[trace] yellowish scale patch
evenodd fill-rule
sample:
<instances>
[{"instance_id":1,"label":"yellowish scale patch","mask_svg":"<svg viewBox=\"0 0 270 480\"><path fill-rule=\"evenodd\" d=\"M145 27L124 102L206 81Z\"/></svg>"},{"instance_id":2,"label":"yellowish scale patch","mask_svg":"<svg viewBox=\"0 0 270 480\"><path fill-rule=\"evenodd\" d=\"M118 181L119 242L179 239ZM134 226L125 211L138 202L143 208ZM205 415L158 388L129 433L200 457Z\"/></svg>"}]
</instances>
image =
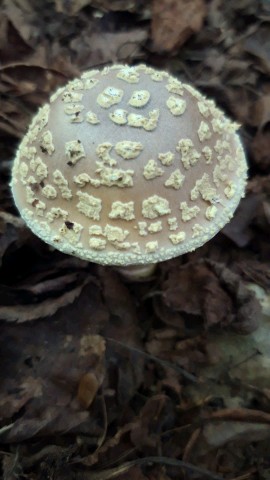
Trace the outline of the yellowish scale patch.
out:
<instances>
[{"instance_id":1,"label":"yellowish scale patch","mask_svg":"<svg viewBox=\"0 0 270 480\"><path fill-rule=\"evenodd\" d=\"M55 219L63 218L65 221L68 217L68 212L58 207L53 207L46 213L46 217L51 224Z\"/></svg>"},{"instance_id":2,"label":"yellowish scale patch","mask_svg":"<svg viewBox=\"0 0 270 480\"><path fill-rule=\"evenodd\" d=\"M217 211L218 211L216 206L212 205L206 208L205 216L209 221L214 219L217 213Z\"/></svg>"},{"instance_id":3,"label":"yellowish scale patch","mask_svg":"<svg viewBox=\"0 0 270 480\"><path fill-rule=\"evenodd\" d=\"M225 157L218 157L218 159L222 168L227 169L232 172L235 171L237 165L234 157L228 154L226 154Z\"/></svg>"},{"instance_id":4,"label":"yellowish scale patch","mask_svg":"<svg viewBox=\"0 0 270 480\"><path fill-rule=\"evenodd\" d=\"M150 92L147 90L137 90L133 92L131 98L130 98L128 103L133 107L138 108L140 108L144 106L149 102L150 98Z\"/></svg>"},{"instance_id":5,"label":"yellowish scale patch","mask_svg":"<svg viewBox=\"0 0 270 480\"><path fill-rule=\"evenodd\" d=\"M127 202L116 201L114 202L113 202L111 207L111 211L109 214L109 218L116 219L120 218L120 219L124 220L129 221L133 220L135 218L134 207L134 203L133 201Z\"/></svg>"},{"instance_id":6,"label":"yellowish scale patch","mask_svg":"<svg viewBox=\"0 0 270 480\"><path fill-rule=\"evenodd\" d=\"M46 204L43 202L37 199L36 195L35 194L30 186L26 186L26 202L32 205L35 209L38 216L43 216L46 209Z\"/></svg>"},{"instance_id":7,"label":"yellowish scale patch","mask_svg":"<svg viewBox=\"0 0 270 480\"><path fill-rule=\"evenodd\" d=\"M80 224L75 222L67 222L62 225L59 230L60 237L64 237L64 240L68 242L72 245L78 245L79 241L80 241L81 233L84 227Z\"/></svg>"},{"instance_id":8,"label":"yellowish scale patch","mask_svg":"<svg viewBox=\"0 0 270 480\"><path fill-rule=\"evenodd\" d=\"M201 235L205 232L205 228L203 227L199 224L195 224L192 228L192 238L193 238L197 237Z\"/></svg>"},{"instance_id":9,"label":"yellowish scale patch","mask_svg":"<svg viewBox=\"0 0 270 480\"><path fill-rule=\"evenodd\" d=\"M66 142L65 145L65 153L68 158L68 160L67 164L71 166L75 165L81 159L86 157L85 153L84 148L80 140L71 140L73 141Z\"/></svg>"},{"instance_id":10,"label":"yellowish scale patch","mask_svg":"<svg viewBox=\"0 0 270 480\"><path fill-rule=\"evenodd\" d=\"M225 170L224 166L217 164L219 165L216 165L213 171L213 180L216 186L219 187L221 182L225 182L228 178L228 176L226 172L223 170Z\"/></svg>"},{"instance_id":11,"label":"yellowish scale patch","mask_svg":"<svg viewBox=\"0 0 270 480\"><path fill-rule=\"evenodd\" d=\"M104 167L101 163L100 167L96 171L97 174L99 174L100 178L98 181L100 185L95 185L97 186L102 185L110 187L115 186L122 188L129 187L133 187L133 180L134 170L128 169L130 170L116 169L117 168ZM90 183L95 186L92 179Z\"/></svg>"},{"instance_id":12,"label":"yellowish scale patch","mask_svg":"<svg viewBox=\"0 0 270 480\"><path fill-rule=\"evenodd\" d=\"M196 165L196 164L201 156L202 155L198 152L197 152L192 141L193 140L186 138L188 139L181 139L178 143L176 147L176 150L181 153L181 160L183 164L184 168L188 170L190 167Z\"/></svg>"},{"instance_id":13,"label":"yellowish scale patch","mask_svg":"<svg viewBox=\"0 0 270 480\"><path fill-rule=\"evenodd\" d=\"M129 242L115 242L114 241L113 246L119 250L126 250L131 248L132 244Z\"/></svg>"},{"instance_id":14,"label":"yellowish scale patch","mask_svg":"<svg viewBox=\"0 0 270 480\"><path fill-rule=\"evenodd\" d=\"M68 91L64 91L61 98L64 103L71 103L75 104L81 102L83 97L83 94L78 92Z\"/></svg>"},{"instance_id":15,"label":"yellowish scale patch","mask_svg":"<svg viewBox=\"0 0 270 480\"><path fill-rule=\"evenodd\" d=\"M167 220L169 228L169 230L174 231L178 229L178 222L176 217L170 217L172 218L168 218Z\"/></svg>"},{"instance_id":16,"label":"yellowish scale patch","mask_svg":"<svg viewBox=\"0 0 270 480\"><path fill-rule=\"evenodd\" d=\"M201 142L202 142L206 140L211 138L212 134L212 133L208 125L205 121L201 121L198 131L198 135Z\"/></svg>"},{"instance_id":17,"label":"yellowish scale patch","mask_svg":"<svg viewBox=\"0 0 270 480\"><path fill-rule=\"evenodd\" d=\"M200 211L200 208L197 206L189 207L186 202L181 202L180 205L180 209L182 213L182 220L185 222L189 221L197 216L197 215Z\"/></svg>"},{"instance_id":18,"label":"yellowish scale patch","mask_svg":"<svg viewBox=\"0 0 270 480\"><path fill-rule=\"evenodd\" d=\"M86 118L85 116L87 122L91 124L95 125L100 123L100 121L97 116L93 111L89 110L86 114Z\"/></svg>"},{"instance_id":19,"label":"yellowish scale patch","mask_svg":"<svg viewBox=\"0 0 270 480\"><path fill-rule=\"evenodd\" d=\"M104 142L104 143L98 145L96 149L96 152L99 158L101 158L104 164L106 164L110 166L115 166L117 163L117 161L111 157L110 153L113 147L113 145L112 144L108 142Z\"/></svg>"},{"instance_id":20,"label":"yellowish scale patch","mask_svg":"<svg viewBox=\"0 0 270 480\"><path fill-rule=\"evenodd\" d=\"M214 118L211 120L213 131L216 133L223 134L224 130L226 130L226 124L224 119L222 118Z\"/></svg>"},{"instance_id":21,"label":"yellowish scale patch","mask_svg":"<svg viewBox=\"0 0 270 480\"><path fill-rule=\"evenodd\" d=\"M63 92L64 92L66 87L61 87L57 89L50 97L50 100L49 98L50 103L54 103L56 99L60 97Z\"/></svg>"},{"instance_id":22,"label":"yellowish scale patch","mask_svg":"<svg viewBox=\"0 0 270 480\"><path fill-rule=\"evenodd\" d=\"M106 247L107 242L106 239L102 238L95 237L91 237L89 240L89 245L92 249L100 251L105 249Z\"/></svg>"},{"instance_id":23,"label":"yellowish scale patch","mask_svg":"<svg viewBox=\"0 0 270 480\"><path fill-rule=\"evenodd\" d=\"M69 103L65 105L64 110L65 114L69 115L78 114L84 110L84 105L80 104L75 104L71 103L70 105Z\"/></svg>"},{"instance_id":24,"label":"yellowish scale patch","mask_svg":"<svg viewBox=\"0 0 270 480\"><path fill-rule=\"evenodd\" d=\"M165 153L159 153L158 158L160 161L164 166L168 166L172 165L174 161L175 155L173 152L169 151Z\"/></svg>"},{"instance_id":25,"label":"yellowish scale patch","mask_svg":"<svg viewBox=\"0 0 270 480\"><path fill-rule=\"evenodd\" d=\"M145 222L138 222L139 235L142 236L147 236L148 232L147 231L147 223Z\"/></svg>"},{"instance_id":26,"label":"yellowish scale patch","mask_svg":"<svg viewBox=\"0 0 270 480\"><path fill-rule=\"evenodd\" d=\"M47 208L45 203L39 200L38 200L34 206L35 206L35 209L38 216L44 216L44 212L46 209Z\"/></svg>"},{"instance_id":27,"label":"yellowish scale patch","mask_svg":"<svg viewBox=\"0 0 270 480\"><path fill-rule=\"evenodd\" d=\"M119 71L116 76L120 79L132 84L133 83L138 83L140 79L140 76L138 71L133 67L125 67Z\"/></svg>"},{"instance_id":28,"label":"yellowish scale patch","mask_svg":"<svg viewBox=\"0 0 270 480\"><path fill-rule=\"evenodd\" d=\"M179 190L182 186L185 179L185 176L181 173L180 169L175 169L177 170L173 171L169 177L165 182L165 187L169 188L173 188L177 190Z\"/></svg>"},{"instance_id":29,"label":"yellowish scale patch","mask_svg":"<svg viewBox=\"0 0 270 480\"><path fill-rule=\"evenodd\" d=\"M126 160L128 160L136 158L140 154L143 149L143 145L139 142L125 141L120 141L122 142L118 142L115 146L115 150L117 153L119 155Z\"/></svg>"},{"instance_id":30,"label":"yellowish scale patch","mask_svg":"<svg viewBox=\"0 0 270 480\"><path fill-rule=\"evenodd\" d=\"M49 117L50 110L50 106L47 104L42 107L39 110L37 114L34 118L30 126L29 132L33 131L32 132L32 139L35 140L38 133L47 125Z\"/></svg>"},{"instance_id":31,"label":"yellowish scale patch","mask_svg":"<svg viewBox=\"0 0 270 480\"><path fill-rule=\"evenodd\" d=\"M148 113L148 118L146 115L146 117L140 114L136 114L132 113L128 115L128 125L132 127L143 128L147 131L151 131L155 129L157 125L159 117L159 110L157 109Z\"/></svg>"},{"instance_id":32,"label":"yellowish scale patch","mask_svg":"<svg viewBox=\"0 0 270 480\"><path fill-rule=\"evenodd\" d=\"M30 161L36 157L37 151L36 147L32 146L26 146L22 145L20 149L21 158L25 158Z\"/></svg>"},{"instance_id":33,"label":"yellowish scale patch","mask_svg":"<svg viewBox=\"0 0 270 480\"><path fill-rule=\"evenodd\" d=\"M236 192L236 188L235 184L231 181L230 180L224 190L224 192L225 196L229 199L233 198Z\"/></svg>"},{"instance_id":34,"label":"yellowish scale patch","mask_svg":"<svg viewBox=\"0 0 270 480\"><path fill-rule=\"evenodd\" d=\"M166 86L166 89L171 93L177 94L182 96L184 92L183 88L183 84L178 80L174 78L170 77Z\"/></svg>"},{"instance_id":35,"label":"yellowish scale patch","mask_svg":"<svg viewBox=\"0 0 270 480\"><path fill-rule=\"evenodd\" d=\"M19 166L19 172L20 178L23 183L25 183L25 178L27 177L29 169L27 164L25 162L21 162Z\"/></svg>"},{"instance_id":36,"label":"yellowish scale patch","mask_svg":"<svg viewBox=\"0 0 270 480\"><path fill-rule=\"evenodd\" d=\"M157 222L153 222L148 225L148 232L153 234L162 231L162 222L160 221L155 221Z\"/></svg>"},{"instance_id":37,"label":"yellowish scale patch","mask_svg":"<svg viewBox=\"0 0 270 480\"><path fill-rule=\"evenodd\" d=\"M94 77L95 75L100 74L100 71L97 69L92 69L94 70L89 70L82 73L81 78L81 79L85 80L83 79L89 79Z\"/></svg>"},{"instance_id":38,"label":"yellowish scale patch","mask_svg":"<svg viewBox=\"0 0 270 480\"><path fill-rule=\"evenodd\" d=\"M210 111L208 106L207 105L203 99L202 101L198 101L197 105L199 110L199 111L203 117L208 118L210 114Z\"/></svg>"},{"instance_id":39,"label":"yellowish scale patch","mask_svg":"<svg viewBox=\"0 0 270 480\"><path fill-rule=\"evenodd\" d=\"M55 188L53 186L49 184L42 188L42 193L46 198L51 199L55 199L57 196L57 192Z\"/></svg>"},{"instance_id":40,"label":"yellowish scale patch","mask_svg":"<svg viewBox=\"0 0 270 480\"><path fill-rule=\"evenodd\" d=\"M156 110L153 110L148 113L148 119L147 116L143 126L143 128L147 131L153 131L157 126L159 118L159 109L154 109Z\"/></svg>"},{"instance_id":41,"label":"yellowish scale patch","mask_svg":"<svg viewBox=\"0 0 270 480\"><path fill-rule=\"evenodd\" d=\"M164 170L160 167L158 165L156 161L152 159L150 159L145 166L143 171L143 175L147 180L151 180L159 176L162 176L164 172Z\"/></svg>"},{"instance_id":42,"label":"yellowish scale patch","mask_svg":"<svg viewBox=\"0 0 270 480\"><path fill-rule=\"evenodd\" d=\"M89 234L92 235L103 235L102 228L101 226L96 224L97 225L91 225L89 228Z\"/></svg>"},{"instance_id":43,"label":"yellowish scale patch","mask_svg":"<svg viewBox=\"0 0 270 480\"><path fill-rule=\"evenodd\" d=\"M127 122L127 111L123 109L117 109L113 112L109 113L109 117L112 121L118 125L125 125Z\"/></svg>"},{"instance_id":44,"label":"yellowish scale patch","mask_svg":"<svg viewBox=\"0 0 270 480\"><path fill-rule=\"evenodd\" d=\"M206 164L211 164L212 162L212 158L213 154L212 149L208 146L204 146L202 150L202 152L205 158Z\"/></svg>"},{"instance_id":45,"label":"yellowish scale patch","mask_svg":"<svg viewBox=\"0 0 270 480\"><path fill-rule=\"evenodd\" d=\"M89 79L85 79L84 84L84 88L87 90L89 90L96 86L99 82L99 80L91 78L87 78Z\"/></svg>"},{"instance_id":46,"label":"yellowish scale patch","mask_svg":"<svg viewBox=\"0 0 270 480\"><path fill-rule=\"evenodd\" d=\"M77 195L79 197L79 201L77 205L76 205L78 210L87 217L95 220L99 220L100 218L100 214L102 207L102 202L100 198L89 195L90 194L83 192L79 191L78 190Z\"/></svg>"},{"instance_id":47,"label":"yellowish scale patch","mask_svg":"<svg viewBox=\"0 0 270 480\"><path fill-rule=\"evenodd\" d=\"M226 150L230 152L231 148L229 142L225 140L218 139L215 144L214 149L218 154L218 155L222 155Z\"/></svg>"},{"instance_id":48,"label":"yellowish scale patch","mask_svg":"<svg viewBox=\"0 0 270 480\"><path fill-rule=\"evenodd\" d=\"M80 79L76 79L69 81L66 88L71 91L84 90L84 82Z\"/></svg>"},{"instance_id":49,"label":"yellowish scale patch","mask_svg":"<svg viewBox=\"0 0 270 480\"><path fill-rule=\"evenodd\" d=\"M122 99L124 92L122 89L115 88L115 87L110 86L106 88L105 88L103 92L98 95L97 99L97 103L102 107L107 109L114 105L119 103Z\"/></svg>"},{"instance_id":50,"label":"yellowish scale patch","mask_svg":"<svg viewBox=\"0 0 270 480\"><path fill-rule=\"evenodd\" d=\"M37 181L35 177L30 175L27 180L27 183L31 185L37 185L38 182Z\"/></svg>"},{"instance_id":51,"label":"yellowish scale patch","mask_svg":"<svg viewBox=\"0 0 270 480\"><path fill-rule=\"evenodd\" d=\"M151 79L154 81L159 82L164 81L162 80L168 76L168 73L166 72L157 71L153 71L150 75Z\"/></svg>"},{"instance_id":52,"label":"yellowish scale patch","mask_svg":"<svg viewBox=\"0 0 270 480\"><path fill-rule=\"evenodd\" d=\"M152 219L171 213L171 211L168 200L157 195L156 195L149 197L142 202L142 215L146 218Z\"/></svg>"},{"instance_id":53,"label":"yellowish scale patch","mask_svg":"<svg viewBox=\"0 0 270 480\"><path fill-rule=\"evenodd\" d=\"M139 128L143 127L146 120L146 119L147 118L140 114L138 114L132 113L128 115L128 120L127 118L128 125L132 127Z\"/></svg>"},{"instance_id":54,"label":"yellowish scale patch","mask_svg":"<svg viewBox=\"0 0 270 480\"><path fill-rule=\"evenodd\" d=\"M174 234L170 234L169 237L170 241L175 245L176 245L183 242L184 241L186 237L186 233L183 231L181 231Z\"/></svg>"},{"instance_id":55,"label":"yellowish scale patch","mask_svg":"<svg viewBox=\"0 0 270 480\"><path fill-rule=\"evenodd\" d=\"M61 193L62 198L69 200L72 198L72 193L68 185L68 181L65 178L61 171L57 169L53 173L53 180L54 182L58 187Z\"/></svg>"},{"instance_id":56,"label":"yellowish scale patch","mask_svg":"<svg viewBox=\"0 0 270 480\"><path fill-rule=\"evenodd\" d=\"M145 248L146 253L153 253L157 251L158 249L158 241L150 241L146 243Z\"/></svg>"},{"instance_id":57,"label":"yellowish scale patch","mask_svg":"<svg viewBox=\"0 0 270 480\"><path fill-rule=\"evenodd\" d=\"M209 175L205 173L204 173L202 177L196 181L194 188L191 191L191 200L197 200L200 194L203 200L211 202L211 203L215 201L217 197L217 192L216 188L212 186L210 182Z\"/></svg>"},{"instance_id":58,"label":"yellowish scale patch","mask_svg":"<svg viewBox=\"0 0 270 480\"><path fill-rule=\"evenodd\" d=\"M177 97L171 96L170 96L166 102L166 104L171 113L175 116L179 116L183 114L185 112L186 108L186 101L183 99Z\"/></svg>"},{"instance_id":59,"label":"yellowish scale patch","mask_svg":"<svg viewBox=\"0 0 270 480\"><path fill-rule=\"evenodd\" d=\"M87 184L91 182L91 180L90 176L86 173L82 173L77 176L74 176L73 179L74 183L79 186L82 187L86 186Z\"/></svg>"},{"instance_id":60,"label":"yellowish scale patch","mask_svg":"<svg viewBox=\"0 0 270 480\"><path fill-rule=\"evenodd\" d=\"M26 186L26 202L32 205L35 202L33 201L37 201L37 198L34 192L30 186Z\"/></svg>"},{"instance_id":61,"label":"yellowish scale patch","mask_svg":"<svg viewBox=\"0 0 270 480\"><path fill-rule=\"evenodd\" d=\"M109 224L107 224L104 229L104 235L107 237L108 241L113 243L118 242L123 242L129 234L129 231L116 226L113 226Z\"/></svg>"},{"instance_id":62,"label":"yellowish scale patch","mask_svg":"<svg viewBox=\"0 0 270 480\"><path fill-rule=\"evenodd\" d=\"M53 139L51 131L48 130L42 134L40 143L40 147L43 153L49 154L51 156L55 149L53 142Z\"/></svg>"}]
</instances>

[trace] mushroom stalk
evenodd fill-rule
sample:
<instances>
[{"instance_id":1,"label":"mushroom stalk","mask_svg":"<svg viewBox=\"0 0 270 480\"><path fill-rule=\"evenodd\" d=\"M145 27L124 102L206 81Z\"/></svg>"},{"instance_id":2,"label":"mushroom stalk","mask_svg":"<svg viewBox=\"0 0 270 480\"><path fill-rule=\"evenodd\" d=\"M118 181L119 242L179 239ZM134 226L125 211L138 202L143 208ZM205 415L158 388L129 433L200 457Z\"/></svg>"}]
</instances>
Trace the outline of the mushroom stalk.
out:
<instances>
[{"instance_id":1,"label":"mushroom stalk","mask_svg":"<svg viewBox=\"0 0 270 480\"><path fill-rule=\"evenodd\" d=\"M129 281L146 281L150 279L150 278L153 274L156 268L157 263L150 263L152 264L140 265L132 265L124 267L118 267L117 270L123 277Z\"/></svg>"}]
</instances>

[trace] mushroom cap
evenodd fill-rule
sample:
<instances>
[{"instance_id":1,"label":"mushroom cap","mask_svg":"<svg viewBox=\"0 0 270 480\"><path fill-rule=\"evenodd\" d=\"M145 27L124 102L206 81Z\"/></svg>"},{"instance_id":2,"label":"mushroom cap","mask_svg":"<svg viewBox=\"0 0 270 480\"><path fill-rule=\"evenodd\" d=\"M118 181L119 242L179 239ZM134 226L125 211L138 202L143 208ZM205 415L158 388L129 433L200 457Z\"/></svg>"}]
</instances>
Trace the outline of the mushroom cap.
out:
<instances>
[{"instance_id":1,"label":"mushroom cap","mask_svg":"<svg viewBox=\"0 0 270 480\"><path fill-rule=\"evenodd\" d=\"M143 65L134 66L115 65L101 70L91 70L56 91L48 103L38 111L18 149L13 168L11 185L15 202L24 220L37 236L61 251L91 261L103 264L122 265L149 263L166 260L197 248L214 236L230 219L244 193L247 175L247 166L243 149L236 131L239 126L228 119L217 106L190 85L181 82L168 74Z\"/></svg>"}]
</instances>

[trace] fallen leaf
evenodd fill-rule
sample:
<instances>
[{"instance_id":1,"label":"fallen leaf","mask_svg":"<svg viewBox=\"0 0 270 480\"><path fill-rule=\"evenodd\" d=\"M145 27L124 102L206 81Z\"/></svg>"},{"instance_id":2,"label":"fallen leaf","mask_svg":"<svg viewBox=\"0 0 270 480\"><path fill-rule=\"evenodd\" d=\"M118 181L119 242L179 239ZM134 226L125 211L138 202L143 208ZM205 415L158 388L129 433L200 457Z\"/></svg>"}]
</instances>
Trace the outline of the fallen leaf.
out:
<instances>
[{"instance_id":1,"label":"fallen leaf","mask_svg":"<svg viewBox=\"0 0 270 480\"><path fill-rule=\"evenodd\" d=\"M153 0L152 5L152 14L151 35L153 43L153 47L155 51L163 52L165 51L170 52L184 44L189 37L202 28L204 18L206 14L206 6L203 0Z\"/></svg>"}]
</instances>

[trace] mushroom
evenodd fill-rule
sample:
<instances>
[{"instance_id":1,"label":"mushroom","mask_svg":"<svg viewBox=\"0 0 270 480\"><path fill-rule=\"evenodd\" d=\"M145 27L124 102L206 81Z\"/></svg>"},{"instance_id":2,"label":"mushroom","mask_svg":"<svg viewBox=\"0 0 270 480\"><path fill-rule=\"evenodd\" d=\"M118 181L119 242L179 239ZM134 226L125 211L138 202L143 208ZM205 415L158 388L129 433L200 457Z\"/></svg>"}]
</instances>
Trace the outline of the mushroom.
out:
<instances>
[{"instance_id":1,"label":"mushroom","mask_svg":"<svg viewBox=\"0 0 270 480\"><path fill-rule=\"evenodd\" d=\"M37 236L61 251L97 263L121 267L131 278L149 273L154 264L196 249L214 236L230 220L245 190L247 167L245 156L237 131L239 125L229 120L213 101L205 97L193 87L162 71L143 65L134 66L114 65L100 70L89 70L52 94L49 103L39 109L18 149L13 168L11 185L14 199L23 219Z\"/></svg>"}]
</instances>

